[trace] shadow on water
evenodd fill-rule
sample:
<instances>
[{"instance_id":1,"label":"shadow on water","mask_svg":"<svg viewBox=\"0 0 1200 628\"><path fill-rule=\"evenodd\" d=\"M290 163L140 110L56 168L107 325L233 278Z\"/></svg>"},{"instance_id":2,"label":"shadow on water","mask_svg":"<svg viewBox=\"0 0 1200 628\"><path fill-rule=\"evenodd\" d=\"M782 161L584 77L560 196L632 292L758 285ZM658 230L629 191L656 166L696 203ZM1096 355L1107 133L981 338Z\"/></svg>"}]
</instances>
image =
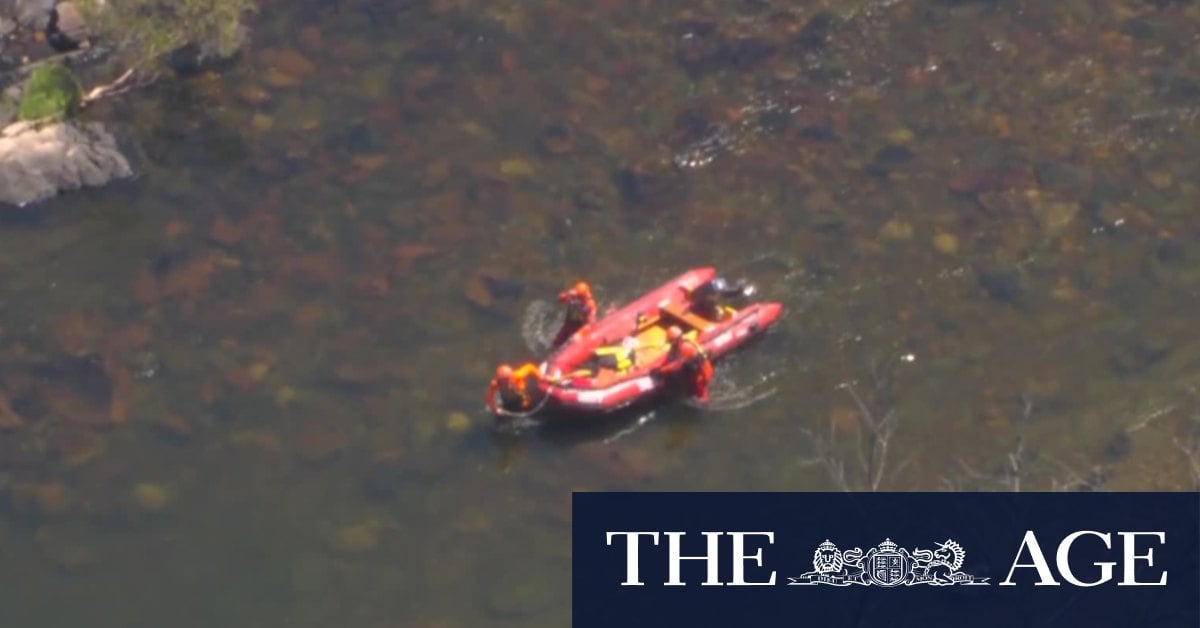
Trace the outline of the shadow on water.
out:
<instances>
[{"instance_id":1,"label":"shadow on water","mask_svg":"<svg viewBox=\"0 0 1200 628\"><path fill-rule=\"evenodd\" d=\"M719 420L723 414L743 410L774 397L789 375L798 370L795 364L789 364L785 354L777 354L764 356L757 353L765 343L778 341L779 329L773 329L766 334L747 343L738 352L719 361L715 366L715 375L710 384L710 399L706 403L689 397L678 389L663 392L607 414L589 415L567 413L537 417L509 417L493 424L492 431L495 441L502 446L515 446L518 442L531 437L557 447L571 447L586 443L612 443L633 434L654 421L673 423L680 421Z\"/></svg>"},{"instance_id":2,"label":"shadow on water","mask_svg":"<svg viewBox=\"0 0 1200 628\"><path fill-rule=\"evenodd\" d=\"M493 429L494 438L498 444L512 446L518 441L532 437L554 446L568 448L585 443L598 442L612 442L634 432L652 421L656 417L655 403L646 402L604 415L596 416L559 416L542 419L515 419L508 422L496 424Z\"/></svg>"}]
</instances>

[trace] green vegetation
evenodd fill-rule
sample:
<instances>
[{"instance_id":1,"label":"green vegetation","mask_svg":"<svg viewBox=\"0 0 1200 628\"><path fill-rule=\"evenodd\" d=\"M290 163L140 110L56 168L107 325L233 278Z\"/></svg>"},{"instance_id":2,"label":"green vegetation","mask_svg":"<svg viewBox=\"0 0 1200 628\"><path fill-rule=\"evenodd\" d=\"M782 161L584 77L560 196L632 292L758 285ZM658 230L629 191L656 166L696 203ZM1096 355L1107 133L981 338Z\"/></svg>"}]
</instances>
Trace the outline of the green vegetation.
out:
<instances>
[{"instance_id":1,"label":"green vegetation","mask_svg":"<svg viewBox=\"0 0 1200 628\"><path fill-rule=\"evenodd\" d=\"M78 80L68 68L59 64L50 64L38 68L32 73L19 107L19 119L27 120L59 119L73 114L80 106L83 96L82 88Z\"/></svg>"},{"instance_id":2,"label":"green vegetation","mask_svg":"<svg viewBox=\"0 0 1200 628\"><path fill-rule=\"evenodd\" d=\"M128 66L147 69L162 62L168 54L192 44L221 56L229 56L242 44L244 15L256 9L254 0L124 0L118 3L107 0L77 0L80 10L94 35L112 47Z\"/></svg>"}]
</instances>

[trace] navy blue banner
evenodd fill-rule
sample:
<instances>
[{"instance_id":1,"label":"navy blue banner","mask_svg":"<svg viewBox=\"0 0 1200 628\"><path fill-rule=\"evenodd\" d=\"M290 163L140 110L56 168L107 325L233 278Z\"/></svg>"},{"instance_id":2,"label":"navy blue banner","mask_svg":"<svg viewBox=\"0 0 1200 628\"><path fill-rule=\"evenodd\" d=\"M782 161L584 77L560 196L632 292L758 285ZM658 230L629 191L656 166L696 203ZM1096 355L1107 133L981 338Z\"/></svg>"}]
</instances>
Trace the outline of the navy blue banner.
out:
<instances>
[{"instance_id":1,"label":"navy blue banner","mask_svg":"<svg viewBox=\"0 0 1200 628\"><path fill-rule=\"evenodd\" d=\"M573 497L573 627L580 628L775 626L843 627L848 626L972 626L1200 627L1200 495L1193 493L576 493Z\"/></svg>"}]
</instances>

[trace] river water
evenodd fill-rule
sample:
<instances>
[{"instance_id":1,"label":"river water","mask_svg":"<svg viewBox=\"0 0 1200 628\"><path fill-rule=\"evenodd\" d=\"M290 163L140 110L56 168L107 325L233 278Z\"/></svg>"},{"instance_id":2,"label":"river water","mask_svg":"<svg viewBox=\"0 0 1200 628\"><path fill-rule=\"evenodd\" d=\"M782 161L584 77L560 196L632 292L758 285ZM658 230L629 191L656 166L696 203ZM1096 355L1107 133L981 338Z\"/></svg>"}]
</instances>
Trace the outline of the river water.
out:
<instances>
[{"instance_id":1,"label":"river water","mask_svg":"<svg viewBox=\"0 0 1200 628\"><path fill-rule=\"evenodd\" d=\"M1196 490L1200 433L1198 302L1200 5L1177 1L701 0L491 1L265 1L249 49L230 69L109 99L95 111L126 141L140 175L135 181L64 196L32 210L0 212L0 581L0 624L15 626L565 626L570 618L570 492L586 490ZM679 404L584 432L494 431L482 396L496 363L533 358L528 340L555 320L554 294L582 277L592 282L603 310L696 265L714 265L785 304L785 317L767 339L719 366L713 408Z\"/></svg>"}]
</instances>

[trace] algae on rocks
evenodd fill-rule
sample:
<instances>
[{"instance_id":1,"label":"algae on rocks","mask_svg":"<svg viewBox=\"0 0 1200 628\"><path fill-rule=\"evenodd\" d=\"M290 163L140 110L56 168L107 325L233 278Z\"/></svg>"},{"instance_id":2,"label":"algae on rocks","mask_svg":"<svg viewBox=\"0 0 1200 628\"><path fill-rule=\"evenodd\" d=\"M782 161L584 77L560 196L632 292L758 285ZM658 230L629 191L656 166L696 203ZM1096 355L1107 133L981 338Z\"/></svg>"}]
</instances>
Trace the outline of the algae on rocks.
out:
<instances>
[{"instance_id":1,"label":"algae on rocks","mask_svg":"<svg viewBox=\"0 0 1200 628\"><path fill-rule=\"evenodd\" d=\"M110 46L130 67L145 68L159 64L171 54L193 46L202 54L222 58L232 56L242 44L246 34L243 17L256 9L255 0L126 0L122 2L110 2L106 0L78 0L79 9L90 29Z\"/></svg>"},{"instance_id":2,"label":"algae on rocks","mask_svg":"<svg viewBox=\"0 0 1200 628\"><path fill-rule=\"evenodd\" d=\"M82 102L83 96L82 86L69 68L57 63L52 63L35 69L25 89L19 108L18 115L20 120L31 121L66 118L75 113Z\"/></svg>"}]
</instances>

